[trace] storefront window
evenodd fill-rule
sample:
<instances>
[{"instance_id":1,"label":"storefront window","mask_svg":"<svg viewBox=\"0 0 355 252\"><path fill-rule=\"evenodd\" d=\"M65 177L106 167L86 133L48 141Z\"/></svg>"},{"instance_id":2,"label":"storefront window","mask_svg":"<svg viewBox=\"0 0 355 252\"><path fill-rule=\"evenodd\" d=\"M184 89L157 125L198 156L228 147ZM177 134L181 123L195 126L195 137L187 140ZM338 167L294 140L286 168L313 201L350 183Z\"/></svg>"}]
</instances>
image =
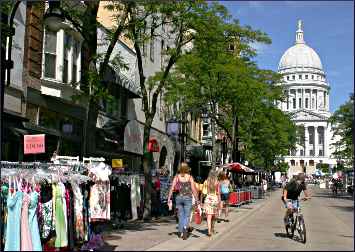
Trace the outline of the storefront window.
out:
<instances>
[{"instance_id":1,"label":"storefront window","mask_svg":"<svg viewBox=\"0 0 355 252\"><path fill-rule=\"evenodd\" d=\"M38 121L37 122L38 114L38 106L31 104L28 103L27 106L26 112L26 116L32 124L33 124L37 125Z\"/></svg>"},{"instance_id":2,"label":"storefront window","mask_svg":"<svg viewBox=\"0 0 355 252\"><path fill-rule=\"evenodd\" d=\"M39 112L39 125L47 128L56 129L57 131L58 127L58 113L54 112L42 107L40 107Z\"/></svg>"}]
</instances>

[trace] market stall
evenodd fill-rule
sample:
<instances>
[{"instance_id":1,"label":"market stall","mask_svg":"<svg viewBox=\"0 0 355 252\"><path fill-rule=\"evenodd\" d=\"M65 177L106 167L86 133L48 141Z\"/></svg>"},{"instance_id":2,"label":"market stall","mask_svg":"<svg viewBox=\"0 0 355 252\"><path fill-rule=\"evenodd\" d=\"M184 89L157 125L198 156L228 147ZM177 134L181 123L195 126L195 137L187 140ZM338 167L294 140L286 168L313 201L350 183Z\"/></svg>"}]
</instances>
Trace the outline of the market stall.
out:
<instances>
[{"instance_id":1,"label":"market stall","mask_svg":"<svg viewBox=\"0 0 355 252\"><path fill-rule=\"evenodd\" d=\"M243 204L248 203L252 201L253 196L252 191L253 193L252 187L251 189L252 184L255 184L255 174L254 170L244 165L236 162L224 165L224 167L228 169L232 174L232 181L234 185L234 191L230 192L229 203L230 205L239 206Z\"/></svg>"}]
</instances>

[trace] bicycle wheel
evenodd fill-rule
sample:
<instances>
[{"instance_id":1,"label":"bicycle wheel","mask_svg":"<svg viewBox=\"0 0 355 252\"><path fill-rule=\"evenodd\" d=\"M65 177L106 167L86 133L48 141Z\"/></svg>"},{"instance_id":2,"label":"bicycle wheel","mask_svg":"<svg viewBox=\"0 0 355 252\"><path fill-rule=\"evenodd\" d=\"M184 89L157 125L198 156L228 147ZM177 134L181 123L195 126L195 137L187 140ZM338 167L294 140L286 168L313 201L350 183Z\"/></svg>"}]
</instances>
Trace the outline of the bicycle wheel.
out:
<instances>
[{"instance_id":1,"label":"bicycle wheel","mask_svg":"<svg viewBox=\"0 0 355 252\"><path fill-rule=\"evenodd\" d=\"M285 227L287 235L289 238L293 238L294 234L294 225L292 221L292 215L289 215L288 219L288 223L290 224L286 224Z\"/></svg>"},{"instance_id":2,"label":"bicycle wheel","mask_svg":"<svg viewBox=\"0 0 355 252\"><path fill-rule=\"evenodd\" d=\"M302 242L305 243L306 243L306 229L304 221L303 216L300 216L298 217L299 221L298 219L297 230L298 232Z\"/></svg>"}]
</instances>

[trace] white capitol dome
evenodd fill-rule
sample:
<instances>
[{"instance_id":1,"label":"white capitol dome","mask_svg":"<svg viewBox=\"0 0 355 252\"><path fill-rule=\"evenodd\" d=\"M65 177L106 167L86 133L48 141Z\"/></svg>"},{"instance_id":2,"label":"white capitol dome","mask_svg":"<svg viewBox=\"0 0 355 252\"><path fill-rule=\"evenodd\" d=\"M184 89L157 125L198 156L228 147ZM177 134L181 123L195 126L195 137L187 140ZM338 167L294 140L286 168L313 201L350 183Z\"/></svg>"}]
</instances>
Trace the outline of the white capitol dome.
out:
<instances>
[{"instance_id":1,"label":"white capitol dome","mask_svg":"<svg viewBox=\"0 0 355 252\"><path fill-rule=\"evenodd\" d=\"M302 24L303 23L299 22L298 29L296 33L296 41L295 45L289 48L283 55L279 63L278 70L280 71L295 68L311 68L323 71L322 64L320 58L316 52L304 42L303 35Z\"/></svg>"}]
</instances>

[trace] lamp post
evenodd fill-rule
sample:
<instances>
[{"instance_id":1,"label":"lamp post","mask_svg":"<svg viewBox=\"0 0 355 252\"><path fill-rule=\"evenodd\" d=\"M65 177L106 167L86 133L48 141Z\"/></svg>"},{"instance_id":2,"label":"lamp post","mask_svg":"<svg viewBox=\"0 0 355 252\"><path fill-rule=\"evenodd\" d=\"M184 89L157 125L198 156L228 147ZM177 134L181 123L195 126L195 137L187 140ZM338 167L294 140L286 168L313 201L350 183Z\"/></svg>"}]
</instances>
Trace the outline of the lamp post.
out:
<instances>
[{"instance_id":1,"label":"lamp post","mask_svg":"<svg viewBox=\"0 0 355 252\"><path fill-rule=\"evenodd\" d=\"M3 117L4 111L5 79L5 73L7 77L7 86L11 85L10 84L11 71L12 67L13 69L14 63L11 58L12 50L12 38L15 34L15 29L13 25L15 14L21 2L22 1L16 1L12 6L10 14L10 18L8 20L8 16L1 12L1 20L2 26L1 30L2 36L4 35L6 42L8 39L7 57L6 59L5 49L1 40L1 63L2 67L1 72L0 95L0 111L1 115L0 122L0 160L2 160L3 130L4 126L3 122L4 116ZM6 25L4 28L4 24Z\"/></svg>"},{"instance_id":2,"label":"lamp post","mask_svg":"<svg viewBox=\"0 0 355 252\"><path fill-rule=\"evenodd\" d=\"M180 135L181 125L180 127L180 122L174 117L173 117L167 121L166 124L166 132L169 137L173 138L175 142L175 146L176 146L178 137ZM178 165L174 159L173 173L175 173L176 168L177 170L177 165ZM181 160L181 153L180 155L180 162Z\"/></svg>"}]
</instances>

